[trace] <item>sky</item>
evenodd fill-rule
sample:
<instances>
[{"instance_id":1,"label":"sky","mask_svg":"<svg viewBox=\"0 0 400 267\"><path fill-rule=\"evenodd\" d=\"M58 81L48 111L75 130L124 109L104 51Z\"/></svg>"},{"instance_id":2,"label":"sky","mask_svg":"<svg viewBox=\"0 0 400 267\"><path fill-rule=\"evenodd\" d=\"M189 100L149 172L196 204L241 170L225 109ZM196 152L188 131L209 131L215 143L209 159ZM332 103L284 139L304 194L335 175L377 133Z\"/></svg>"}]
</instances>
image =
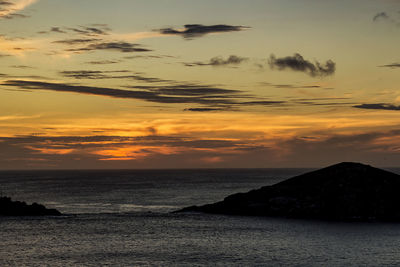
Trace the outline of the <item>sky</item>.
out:
<instances>
[{"instance_id":1,"label":"sky","mask_svg":"<svg viewBox=\"0 0 400 267\"><path fill-rule=\"evenodd\" d=\"M78 0L0 0L0 169L123 169L320 167L344 161L353 161L385 167L400 167L400 0L394 0L211 0Z\"/></svg>"}]
</instances>

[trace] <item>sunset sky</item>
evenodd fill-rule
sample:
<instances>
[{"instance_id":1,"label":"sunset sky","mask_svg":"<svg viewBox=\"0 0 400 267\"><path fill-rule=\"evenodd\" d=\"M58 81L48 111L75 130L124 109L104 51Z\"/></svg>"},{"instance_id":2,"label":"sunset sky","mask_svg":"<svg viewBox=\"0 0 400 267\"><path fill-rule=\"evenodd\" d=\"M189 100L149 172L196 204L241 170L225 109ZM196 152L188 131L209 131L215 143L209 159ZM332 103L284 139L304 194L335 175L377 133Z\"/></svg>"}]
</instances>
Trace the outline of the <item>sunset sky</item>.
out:
<instances>
[{"instance_id":1,"label":"sunset sky","mask_svg":"<svg viewBox=\"0 0 400 267\"><path fill-rule=\"evenodd\" d=\"M0 169L203 168L317 167L344 161L356 161L379 166L400 166L400 0L251 0L167 0L0 0Z\"/></svg>"}]
</instances>

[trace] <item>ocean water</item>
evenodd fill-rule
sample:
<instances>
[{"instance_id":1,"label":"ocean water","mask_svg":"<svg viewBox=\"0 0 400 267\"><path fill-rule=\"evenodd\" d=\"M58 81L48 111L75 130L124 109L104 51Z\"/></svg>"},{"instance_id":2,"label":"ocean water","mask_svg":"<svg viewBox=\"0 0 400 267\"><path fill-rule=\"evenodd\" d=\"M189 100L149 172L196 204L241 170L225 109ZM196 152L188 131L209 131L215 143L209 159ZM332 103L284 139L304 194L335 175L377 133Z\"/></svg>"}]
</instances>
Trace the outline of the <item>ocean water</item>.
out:
<instances>
[{"instance_id":1,"label":"ocean water","mask_svg":"<svg viewBox=\"0 0 400 267\"><path fill-rule=\"evenodd\" d=\"M217 201L232 193L243 192L266 185L270 185L290 177L308 171L303 169L262 169L258 170L192 170L104 171L36 171L0 172L0 190L2 194L30 203L35 201L59 210L67 215L61 217L25 218L5 217L0 218L0 266L400 266L400 224L380 223L342 223L274 218L170 213L176 209L195 204L203 204Z\"/></svg>"}]
</instances>

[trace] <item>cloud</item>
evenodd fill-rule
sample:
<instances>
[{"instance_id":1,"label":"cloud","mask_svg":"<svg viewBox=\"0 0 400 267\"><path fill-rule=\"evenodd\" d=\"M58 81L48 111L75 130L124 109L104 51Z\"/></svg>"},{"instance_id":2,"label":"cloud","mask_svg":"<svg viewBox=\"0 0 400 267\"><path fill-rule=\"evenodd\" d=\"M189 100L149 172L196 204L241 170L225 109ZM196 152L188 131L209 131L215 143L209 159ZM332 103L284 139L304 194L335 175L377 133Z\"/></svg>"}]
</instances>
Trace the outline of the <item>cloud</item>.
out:
<instances>
[{"instance_id":1,"label":"cloud","mask_svg":"<svg viewBox=\"0 0 400 267\"><path fill-rule=\"evenodd\" d=\"M65 28L76 33L86 36L91 36L108 35L110 30L110 28L105 24L94 24L96 25L86 26L81 26L78 28Z\"/></svg>"},{"instance_id":2,"label":"cloud","mask_svg":"<svg viewBox=\"0 0 400 267\"><path fill-rule=\"evenodd\" d=\"M2 8L7 7L9 7L13 5L14 4L8 1L0 1L0 8L4 9Z\"/></svg>"},{"instance_id":3,"label":"cloud","mask_svg":"<svg viewBox=\"0 0 400 267\"><path fill-rule=\"evenodd\" d=\"M241 104L248 105L257 105L266 106L281 105L285 103L285 101L247 101L249 102L244 102Z\"/></svg>"},{"instance_id":4,"label":"cloud","mask_svg":"<svg viewBox=\"0 0 400 267\"><path fill-rule=\"evenodd\" d=\"M5 160L0 163L0 168L41 168L45 167L68 168L86 168L110 166L116 161L124 162L128 160L131 167L145 163L153 166L180 166L178 165L170 165L170 161L184 165L202 162L198 159L204 158L221 157L225 155L241 155L255 151L260 151L264 146L242 141L234 141L215 138L198 138L167 136L157 136L153 135L134 137L106 136L42 136L26 135L28 136L0 137L0 154ZM142 160L150 160L149 163Z\"/></svg>"},{"instance_id":5,"label":"cloud","mask_svg":"<svg viewBox=\"0 0 400 267\"><path fill-rule=\"evenodd\" d=\"M13 65L9 67L20 69L32 69L33 67L25 65Z\"/></svg>"},{"instance_id":6,"label":"cloud","mask_svg":"<svg viewBox=\"0 0 400 267\"><path fill-rule=\"evenodd\" d=\"M209 62L199 62L187 63L183 63L184 65L189 67L198 66L221 66L234 65L238 65L247 60L249 59L242 57L241 57L234 55L232 55L225 59L221 57L215 57L211 58Z\"/></svg>"},{"instance_id":7,"label":"cloud","mask_svg":"<svg viewBox=\"0 0 400 267\"><path fill-rule=\"evenodd\" d=\"M209 105L228 105L241 104L229 98L234 95L240 93L240 91L231 90L219 88L209 87L202 85L183 84L174 86L156 87L137 86L132 88L137 90L128 90L99 87L72 85L64 83L54 83L33 81L17 80L9 80L2 83L5 86L27 90L46 90L62 92L70 92L93 95L105 96L117 98L142 100L150 102L163 103L174 103L178 104L187 103L191 103Z\"/></svg>"},{"instance_id":8,"label":"cloud","mask_svg":"<svg viewBox=\"0 0 400 267\"><path fill-rule=\"evenodd\" d=\"M50 32L63 33L67 33L67 32L63 30L59 27L52 27L50 30Z\"/></svg>"},{"instance_id":9,"label":"cloud","mask_svg":"<svg viewBox=\"0 0 400 267\"><path fill-rule=\"evenodd\" d=\"M141 47L141 45L139 44L131 43L120 41L117 42L108 42L92 43L85 47L68 49L65 51L74 52L81 52L90 51L103 50L116 51L125 53L138 52L149 52L153 50Z\"/></svg>"},{"instance_id":10,"label":"cloud","mask_svg":"<svg viewBox=\"0 0 400 267\"><path fill-rule=\"evenodd\" d=\"M219 108L186 108L188 109L184 109L184 111L200 112L211 112L218 111L222 111L225 109Z\"/></svg>"},{"instance_id":11,"label":"cloud","mask_svg":"<svg viewBox=\"0 0 400 267\"><path fill-rule=\"evenodd\" d=\"M223 110L233 110L239 107L250 106L281 106L286 103L283 101L273 101L259 100L255 101L253 96L245 95L242 91L222 88L213 86L189 83L182 83L170 85L136 86L124 86L130 90L78 85L74 85L66 83L55 83L38 81L16 80L9 80L2 83L3 86L14 88L14 90L45 90L61 92L69 92L92 95L103 96L125 99L133 99L156 103L169 104L197 104L204 105L208 108ZM97 76L102 74L94 72L89 75ZM195 109L189 111L197 111Z\"/></svg>"},{"instance_id":12,"label":"cloud","mask_svg":"<svg viewBox=\"0 0 400 267\"><path fill-rule=\"evenodd\" d=\"M10 14L5 16L0 17L1 18L7 19L22 18L29 18L30 16L22 14L16 13L12 13L14 14Z\"/></svg>"},{"instance_id":13,"label":"cloud","mask_svg":"<svg viewBox=\"0 0 400 267\"><path fill-rule=\"evenodd\" d=\"M285 141L276 144L283 150L286 150L284 161L306 166L325 165L330 163L344 161L373 162L382 166L397 166L397 163L400 159L398 140L399 140L399 130L392 131L370 132L347 134L332 134L325 136L318 135L305 138L298 137Z\"/></svg>"},{"instance_id":14,"label":"cloud","mask_svg":"<svg viewBox=\"0 0 400 267\"><path fill-rule=\"evenodd\" d=\"M52 33L57 33L66 34L73 33L81 35L86 37L87 36L101 36L108 35L111 30L106 24L90 24L90 25L74 27L62 27L54 26L50 28L50 30L46 31L42 31L38 32L41 34Z\"/></svg>"},{"instance_id":15,"label":"cloud","mask_svg":"<svg viewBox=\"0 0 400 267\"><path fill-rule=\"evenodd\" d=\"M356 103L341 102L349 98L336 98L332 97L303 99L297 99L293 98L289 100L272 99L260 97L238 90L222 88L218 86L195 83L181 82L150 77L146 77L139 73L130 74L128 70L105 71L85 70L81 71L62 71L60 74L66 77L76 79L129 79L149 83L144 85L125 85L120 88L112 88L80 85L65 83L59 83L31 80L21 80L25 78L17 76L10 76L4 75L8 80L1 83L5 89L34 91L35 90L45 90L63 92L70 92L84 94L110 97L124 99L133 99L155 103L168 104L198 104L204 106L198 107L187 107L186 111L202 112L213 111L238 111L243 108L260 107L281 107L292 108L298 106L352 106ZM27 77L24 79L31 79Z\"/></svg>"},{"instance_id":16,"label":"cloud","mask_svg":"<svg viewBox=\"0 0 400 267\"><path fill-rule=\"evenodd\" d=\"M104 73L103 71L90 71L82 70L80 71L61 71L60 74L65 77L73 78L78 79L101 79L108 78Z\"/></svg>"},{"instance_id":17,"label":"cloud","mask_svg":"<svg viewBox=\"0 0 400 267\"><path fill-rule=\"evenodd\" d=\"M6 54L0 54L0 58L6 57L10 57L12 55ZM1 39L0 38L0 40L1 40Z\"/></svg>"},{"instance_id":18,"label":"cloud","mask_svg":"<svg viewBox=\"0 0 400 267\"><path fill-rule=\"evenodd\" d=\"M133 86L132 88L149 90L158 94L166 95L187 96L211 96L221 95L238 94L242 91L221 88L210 86L196 84L184 83L179 84L175 85L150 86Z\"/></svg>"},{"instance_id":19,"label":"cloud","mask_svg":"<svg viewBox=\"0 0 400 267\"><path fill-rule=\"evenodd\" d=\"M22 17L26 17L25 15L19 14L14 14L17 12L22 10L38 1L39 0L11 0L9 1L0 1L0 18L7 18Z\"/></svg>"},{"instance_id":20,"label":"cloud","mask_svg":"<svg viewBox=\"0 0 400 267\"><path fill-rule=\"evenodd\" d=\"M128 90L122 89L79 85L64 83L56 83L39 81L17 80L8 80L1 83L7 91L9 86L15 90L25 91L44 90L63 92L69 92L125 99L133 99L156 103L169 104L199 104L205 106L196 108L187 108L186 111L237 111L241 108L248 107L295 107L300 105L305 106L335 106L340 105L345 106L354 105L354 103L332 102L327 101L348 99L346 98L324 98L302 99L293 99L289 101L277 100L271 100L264 98L259 98L253 95L246 94L242 91L222 88L210 85L163 80L155 78L139 77L133 77L136 75L126 75L133 79L143 79L147 82L154 83L164 83L168 82L170 84L157 84L145 85L123 86ZM104 72L98 71L84 71L80 72L64 73L78 79L80 75L92 77L89 79L104 79L103 75L119 71ZM118 76L114 78L122 78Z\"/></svg>"},{"instance_id":21,"label":"cloud","mask_svg":"<svg viewBox=\"0 0 400 267\"><path fill-rule=\"evenodd\" d=\"M250 130L243 129L239 138L226 138L216 137L202 138L186 135L181 132L179 136L173 135L157 135L157 128L152 128L143 136L132 137L116 136L42 136L32 135L8 137L0 137L0 155L4 160L0 162L0 169L20 168L42 168L46 165L58 168L107 168L111 167L124 168L172 167L177 168L185 166L196 167L205 167L210 165L201 165L200 158L221 158L226 164L218 167L313 167L326 165L342 161L357 161L376 164L382 166L396 166L400 159L399 146L400 130L343 134L338 134L315 132L310 132L289 137L254 138L255 133ZM113 165L117 161L121 162L125 161L126 165ZM205 129L203 133L211 134L209 129Z\"/></svg>"},{"instance_id":22,"label":"cloud","mask_svg":"<svg viewBox=\"0 0 400 267\"><path fill-rule=\"evenodd\" d=\"M95 65L99 65L114 64L122 62L118 60L101 60L99 61L90 61L85 63Z\"/></svg>"},{"instance_id":23,"label":"cloud","mask_svg":"<svg viewBox=\"0 0 400 267\"><path fill-rule=\"evenodd\" d=\"M104 71L81 70L77 70L75 71L61 71L60 74L65 77L79 79L130 79L138 81L146 82L151 83L156 83L171 82L171 80L167 80L151 77L146 77L138 73L119 75L122 73L130 73L130 71L126 70Z\"/></svg>"},{"instance_id":24,"label":"cloud","mask_svg":"<svg viewBox=\"0 0 400 267\"><path fill-rule=\"evenodd\" d=\"M34 40L31 40L23 38L10 38L0 34L0 54L3 55L22 55L27 51L31 51L36 49L32 47L38 43Z\"/></svg>"},{"instance_id":25,"label":"cloud","mask_svg":"<svg viewBox=\"0 0 400 267\"><path fill-rule=\"evenodd\" d=\"M99 39L90 38L86 38L84 39L69 39L54 41L52 42L55 43L69 45L80 45L88 43L94 43L92 42L102 41Z\"/></svg>"},{"instance_id":26,"label":"cloud","mask_svg":"<svg viewBox=\"0 0 400 267\"><path fill-rule=\"evenodd\" d=\"M132 36L112 33L107 24L91 24L87 26L71 27L53 27L48 31L41 31L40 34L53 33L53 32L58 33L67 34L69 38L54 41L51 43L67 46L67 48L62 52L69 54L72 52L77 54L87 52L92 52L101 50L104 51L115 51L124 53L143 52L149 52L154 50L146 48L139 44L128 41L132 39ZM149 33L149 36L144 35L142 38L154 37L155 33Z\"/></svg>"},{"instance_id":27,"label":"cloud","mask_svg":"<svg viewBox=\"0 0 400 267\"><path fill-rule=\"evenodd\" d=\"M385 22L396 26L400 26L400 22L398 18L390 16L387 12L379 12L374 16L372 20L376 23L381 22Z\"/></svg>"},{"instance_id":28,"label":"cloud","mask_svg":"<svg viewBox=\"0 0 400 267\"><path fill-rule=\"evenodd\" d=\"M162 28L164 29L155 30L162 34L167 35L178 35L184 37L182 38L190 39L204 36L205 35L211 33L217 33L230 32L241 31L249 28L251 27L241 26L235 26L222 24L216 25L212 25L208 26L200 24L185 24L184 29Z\"/></svg>"},{"instance_id":29,"label":"cloud","mask_svg":"<svg viewBox=\"0 0 400 267\"><path fill-rule=\"evenodd\" d=\"M176 56L168 55L137 55L133 56L127 56L123 58L126 59L134 59L138 58L149 59L154 59L171 58L177 58Z\"/></svg>"},{"instance_id":30,"label":"cloud","mask_svg":"<svg viewBox=\"0 0 400 267\"><path fill-rule=\"evenodd\" d=\"M309 61L304 59L300 54L296 53L294 56L289 56L281 58L277 58L272 54L269 59L269 64L271 69L277 68L279 70L284 70L288 69L294 71L303 72L313 77L319 76L320 77L332 75L336 72L336 64L332 60L328 60L324 65L316 61L313 63Z\"/></svg>"},{"instance_id":31,"label":"cloud","mask_svg":"<svg viewBox=\"0 0 400 267\"><path fill-rule=\"evenodd\" d=\"M400 106L392 105L393 104L379 103L374 103L372 104L362 104L353 106L353 107L361 109L368 109L383 110L387 110L400 111Z\"/></svg>"},{"instance_id":32,"label":"cloud","mask_svg":"<svg viewBox=\"0 0 400 267\"><path fill-rule=\"evenodd\" d=\"M276 84L265 82L261 82L260 85L262 85L270 87L286 89L317 89L321 88L324 89L328 89L326 88L322 88L322 86L318 85L307 85L283 84ZM329 89L331 89L330 87Z\"/></svg>"},{"instance_id":33,"label":"cloud","mask_svg":"<svg viewBox=\"0 0 400 267\"><path fill-rule=\"evenodd\" d=\"M380 66L378 67L382 67L395 68L400 68L400 63L391 63L393 64L388 64Z\"/></svg>"},{"instance_id":34,"label":"cloud","mask_svg":"<svg viewBox=\"0 0 400 267\"><path fill-rule=\"evenodd\" d=\"M380 12L378 13L373 17L373 21L376 22L382 20L388 20L389 18L389 17L386 12Z\"/></svg>"}]
</instances>

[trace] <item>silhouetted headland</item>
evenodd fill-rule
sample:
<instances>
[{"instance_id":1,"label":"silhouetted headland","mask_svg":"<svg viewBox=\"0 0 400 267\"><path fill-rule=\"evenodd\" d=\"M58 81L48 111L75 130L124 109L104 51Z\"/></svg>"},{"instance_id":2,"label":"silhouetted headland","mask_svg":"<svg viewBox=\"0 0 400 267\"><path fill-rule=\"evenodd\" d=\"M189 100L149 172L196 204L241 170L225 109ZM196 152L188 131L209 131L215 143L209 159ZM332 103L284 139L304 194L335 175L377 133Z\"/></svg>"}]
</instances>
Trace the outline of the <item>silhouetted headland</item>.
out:
<instances>
[{"instance_id":1,"label":"silhouetted headland","mask_svg":"<svg viewBox=\"0 0 400 267\"><path fill-rule=\"evenodd\" d=\"M8 197L0 197L0 216L57 216L62 215L58 210L54 209L48 209L44 206L40 204L34 203L31 205L26 204L28 203L17 201L13 201Z\"/></svg>"},{"instance_id":2,"label":"silhouetted headland","mask_svg":"<svg viewBox=\"0 0 400 267\"><path fill-rule=\"evenodd\" d=\"M359 163L351 163L345 162L300 175L286 180L271 186L267 186L249 192L230 195L220 202L199 206L190 206L177 212L201 212L219 214L261 216L273 216L293 218L353 221L400 221L400 175Z\"/></svg>"}]
</instances>

